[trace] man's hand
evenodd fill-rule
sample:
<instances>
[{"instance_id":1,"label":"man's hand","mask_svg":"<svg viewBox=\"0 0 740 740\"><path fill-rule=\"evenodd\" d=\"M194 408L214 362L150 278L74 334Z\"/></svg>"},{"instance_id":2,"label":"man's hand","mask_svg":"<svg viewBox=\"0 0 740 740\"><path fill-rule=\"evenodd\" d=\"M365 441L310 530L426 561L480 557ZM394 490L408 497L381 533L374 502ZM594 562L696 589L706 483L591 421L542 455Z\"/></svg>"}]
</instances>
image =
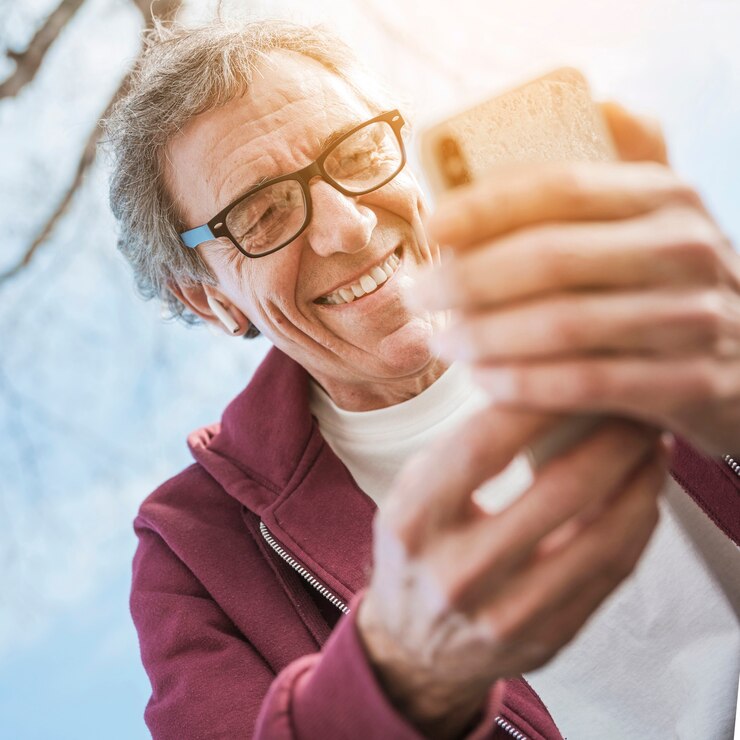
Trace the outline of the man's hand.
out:
<instances>
[{"instance_id":1,"label":"man's hand","mask_svg":"<svg viewBox=\"0 0 740 740\"><path fill-rule=\"evenodd\" d=\"M475 377L496 402L517 407L553 411L598 411L637 418L684 435L711 456L736 450L740 441L740 260L695 193L662 163L621 161L506 165L486 179L448 194L428 223L429 237L448 248L440 266L422 271L410 299L428 309L453 309L453 322L435 339L442 356L471 361ZM633 117L614 103L603 106L623 159L665 158L665 145L655 125Z\"/></svg>"},{"instance_id":2,"label":"man's hand","mask_svg":"<svg viewBox=\"0 0 740 740\"><path fill-rule=\"evenodd\" d=\"M523 446L558 421L558 417L488 407L419 453L403 468L375 522L373 575L358 614L358 627L375 671L394 704L429 737L458 737L481 709L491 687L499 678L515 676L543 665L574 636L593 612L634 567L658 520L657 497L665 479L667 454L657 431L631 421L605 420L589 437L540 469L532 486L508 508L492 516L479 510L470 493L504 468Z\"/></svg>"}]
</instances>

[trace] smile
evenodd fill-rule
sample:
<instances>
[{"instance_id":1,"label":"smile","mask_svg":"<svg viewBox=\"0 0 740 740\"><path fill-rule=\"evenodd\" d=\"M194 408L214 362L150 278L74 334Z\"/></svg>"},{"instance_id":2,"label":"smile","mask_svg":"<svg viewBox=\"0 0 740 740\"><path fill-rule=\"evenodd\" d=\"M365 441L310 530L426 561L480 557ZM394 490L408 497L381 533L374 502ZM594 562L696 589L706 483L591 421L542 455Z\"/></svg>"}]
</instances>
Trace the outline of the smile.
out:
<instances>
[{"instance_id":1,"label":"smile","mask_svg":"<svg viewBox=\"0 0 740 740\"><path fill-rule=\"evenodd\" d=\"M378 290L395 272L400 264L401 247L399 247L380 263L361 276L355 281L342 286L330 293L315 300L319 304L335 305L353 302Z\"/></svg>"}]
</instances>

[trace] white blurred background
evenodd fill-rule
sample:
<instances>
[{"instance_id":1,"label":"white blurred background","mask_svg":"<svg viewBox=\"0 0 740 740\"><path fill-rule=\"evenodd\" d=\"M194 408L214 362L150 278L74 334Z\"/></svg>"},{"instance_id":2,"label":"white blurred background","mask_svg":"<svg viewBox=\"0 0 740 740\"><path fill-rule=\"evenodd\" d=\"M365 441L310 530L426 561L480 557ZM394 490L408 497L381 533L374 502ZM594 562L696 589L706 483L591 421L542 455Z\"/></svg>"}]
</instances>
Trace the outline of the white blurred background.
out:
<instances>
[{"instance_id":1,"label":"white blurred background","mask_svg":"<svg viewBox=\"0 0 740 740\"><path fill-rule=\"evenodd\" d=\"M159 307L136 298L129 269L115 250L115 225L107 207L106 158L89 156L75 177L84 152L95 154L95 126L139 50L139 36L150 8L149 0L0 0L0 429L0 738L111 739L147 738L142 713L149 692L127 606L131 559L135 545L131 523L139 502L162 481L190 463L184 439L192 429L217 419L228 400L243 388L269 345L264 341L242 342L161 321ZM306 0L299 2L223 3L223 15L277 16L333 26L398 94L401 108L417 124L563 63L585 71L596 97L614 99L663 121L674 168L697 187L735 245L740 244L740 55L735 47L740 26L739 1L535 0ZM213 17L215 2L183 2L178 17L193 22ZM158 0L154 12L178 3Z\"/></svg>"}]
</instances>

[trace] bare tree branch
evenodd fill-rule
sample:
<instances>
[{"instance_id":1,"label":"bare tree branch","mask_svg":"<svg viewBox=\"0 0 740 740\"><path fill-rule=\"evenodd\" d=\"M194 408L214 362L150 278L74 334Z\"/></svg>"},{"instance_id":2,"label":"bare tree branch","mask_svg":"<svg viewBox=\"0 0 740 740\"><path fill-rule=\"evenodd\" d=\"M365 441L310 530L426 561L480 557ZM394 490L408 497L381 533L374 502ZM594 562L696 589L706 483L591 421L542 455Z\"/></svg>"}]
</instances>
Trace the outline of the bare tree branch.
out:
<instances>
[{"instance_id":1,"label":"bare tree branch","mask_svg":"<svg viewBox=\"0 0 740 740\"><path fill-rule=\"evenodd\" d=\"M4 81L0 85L0 99L14 96L34 78L41 65L48 50L78 9L83 4L84 0L62 0L58 6L48 17L46 21L33 37L26 50L22 52L7 51L7 56L16 62L16 67L13 73Z\"/></svg>"},{"instance_id":2,"label":"bare tree branch","mask_svg":"<svg viewBox=\"0 0 740 740\"><path fill-rule=\"evenodd\" d=\"M0 285L14 277L30 263L38 249L46 242L57 224L69 207L84 178L86 172L94 161L101 132L100 121L107 117L115 103L127 90L131 78L128 72L96 121L85 143L74 176L55 209L16 264L0 274ZM151 26L155 17L162 20L169 20L174 18L183 0L162 0L158 5L158 14L154 15L154 3L149 0L131 0L143 15L147 29Z\"/></svg>"},{"instance_id":3,"label":"bare tree branch","mask_svg":"<svg viewBox=\"0 0 740 740\"><path fill-rule=\"evenodd\" d=\"M97 144L101 133L100 120L107 116L118 99L124 92L128 85L128 75L127 75L96 122L86 141L73 179L63 195L55 210L49 217L19 261L9 269L4 272L0 273L0 285L13 277L29 264L38 248L45 242L62 216L67 212L75 194L81 185L86 172L95 159Z\"/></svg>"}]
</instances>

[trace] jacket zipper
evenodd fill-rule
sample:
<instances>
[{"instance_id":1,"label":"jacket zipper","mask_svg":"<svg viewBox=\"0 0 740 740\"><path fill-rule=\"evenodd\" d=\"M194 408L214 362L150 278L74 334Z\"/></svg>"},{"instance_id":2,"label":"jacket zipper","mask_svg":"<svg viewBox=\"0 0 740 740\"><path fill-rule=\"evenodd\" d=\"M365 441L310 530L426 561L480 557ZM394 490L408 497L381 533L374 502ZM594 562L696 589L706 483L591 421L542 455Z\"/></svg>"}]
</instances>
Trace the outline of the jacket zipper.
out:
<instances>
[{"instance_id":1,"label":"jacket zipper","mask_svg":"<svg viewBox=\"0 0 740 740\"><path fill-rule=\"evenodd\" d=\"M260 531L263 537L268 544L280 557L284 561L300 575L323 596L333 605L339 609L343 614L349 614L350 610L346 604L327 588L312 574L292 557L274 538L262 521L259 524Z\"/></svg>"},{"instance_id":2,"label":"jacket zipper","mask_svg":"<svg viewBox=\"0 0 740 740\"><path fill-rule=\"evenodd\" d=\"M496 723L503 729L511 735L518 740L529 740L529 738L525 735L519 731L505 719L498 714L495 719Z\"/></svg>"},{"instance_id":3,"label":"jacket zipper","mask_svg":"<svg viewBox=\"0 0 740 740\"><path fill-rule=\"evenodd\" d=\"M272 535L261 520L259 524L260 533L273 551L286 563L300 575L323 596L343 613L348 615L351 611L348 606L326 587L320 581L285 550ZM528 738L502 717L498 715L494 718L498 725L517 740L528 740Z\"/></svg>"},{"instance_id":4,"label":"jacket zipper","mask_svg":"<svg viewBox=\"0 0 740 740\"><path fill-rule=\"evenodd\" d=\"M724 459L729 466L733 471L735 473L740 477L740 463L734 459L729 455L725 455Z\"/></svg>"}]
</instances>

